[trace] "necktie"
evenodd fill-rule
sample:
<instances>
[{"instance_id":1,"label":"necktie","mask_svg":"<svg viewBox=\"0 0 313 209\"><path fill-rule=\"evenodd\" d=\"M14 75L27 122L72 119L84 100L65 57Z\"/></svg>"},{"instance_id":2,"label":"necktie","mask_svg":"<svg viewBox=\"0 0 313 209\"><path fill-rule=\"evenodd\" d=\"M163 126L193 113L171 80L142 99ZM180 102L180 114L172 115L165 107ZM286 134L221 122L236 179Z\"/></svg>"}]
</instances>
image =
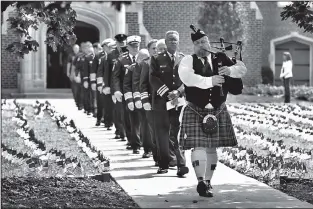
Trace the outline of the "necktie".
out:
<instances>
[{"instance_id":1,"label":"necktie","mask_svg":"<svg viewBox=\"0 0 313 209\"><path fill-rule=\"evenodd\" d=\"M136 61L136 57L134 55L133 57L132 60L133 58L133 63L137 62Z\"/></svg>"},{"instance_id":2,"label":"necktie","mask_svg":"<svg viewBox=\"0 0 313 209\"><path fill-rule=\"evenodd\" d=\"M171 60L172 66L174 66L175 60L174 54L171 55Z\"/></svg>"},{"instance_id":3,"label":"necktie","mask_svg":"<svg viewBox=\"0 0 313 209\"><path fill-rule=\"evenodd\" d=\"M211 67L208 61L208 57L206 56L201 58L205 59L204 60L204 65L203 70L204 72L202 73L206 73L211 70Z\"/></svg>"}]
</instances>

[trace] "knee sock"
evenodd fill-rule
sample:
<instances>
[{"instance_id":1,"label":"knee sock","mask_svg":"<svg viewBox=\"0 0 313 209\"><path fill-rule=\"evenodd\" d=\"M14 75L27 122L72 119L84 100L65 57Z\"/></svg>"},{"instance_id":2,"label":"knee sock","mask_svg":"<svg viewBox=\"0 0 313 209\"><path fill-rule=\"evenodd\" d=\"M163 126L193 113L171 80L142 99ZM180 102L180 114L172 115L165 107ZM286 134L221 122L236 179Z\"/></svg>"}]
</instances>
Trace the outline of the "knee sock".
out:
<instances>
[{"instance_id":1,"label":"knee sock","mask_svg":"<svg viewBox=\"0 0 313 209\"><path fill-rule=\"evenodd\" d=\"M207 166L207 159L206 148L196 147L191 153L191 159L193 167L195 171L196 176L198 180L198 182L202 181L205 179L205 175Z\"/></svg>"},{"instance_id":2,"label":"knee sock","mask_svg":"<svg viewBox=\"0 0 313 209\"><path fill-rule=\"evenodd\" d=\"M206 183L210 184L215 168L216 170L217 160L218 162L216 148L206 148L207 164L207 168L205 174L204 181L205 179Z\"/></svg>"}]
</instances>

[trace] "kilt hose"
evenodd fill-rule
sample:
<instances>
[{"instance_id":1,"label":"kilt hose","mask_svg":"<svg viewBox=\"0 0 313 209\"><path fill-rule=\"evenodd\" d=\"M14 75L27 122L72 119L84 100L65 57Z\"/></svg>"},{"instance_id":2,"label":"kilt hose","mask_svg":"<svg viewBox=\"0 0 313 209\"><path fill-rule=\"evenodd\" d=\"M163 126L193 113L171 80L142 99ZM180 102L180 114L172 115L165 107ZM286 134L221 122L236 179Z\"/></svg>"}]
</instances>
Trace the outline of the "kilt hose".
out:
<instances>
[{"instance_id":1,"label":"kilt hose","mask_svg":"<svg viewBox=\"0 0 313 209\"><path fill-rule=\"evenodd\" d=\"M212 114L215 115L220 112L217 118L218 123L217 132L212 134L207 134L203 132L202 127L202 118L191 109L188 105L183 109L181 121L180 130L178 136L180 141L180 145L183 150L186 150L197 147L205 147L209 148L220 147L228 147L237 145L237 141L233 127L230 115L227 109L226 105L220 113L221 107L214 109L203 109L193 105L192 108L199 113L204 116L208 114Z\"/></svg>"}]
</instances>

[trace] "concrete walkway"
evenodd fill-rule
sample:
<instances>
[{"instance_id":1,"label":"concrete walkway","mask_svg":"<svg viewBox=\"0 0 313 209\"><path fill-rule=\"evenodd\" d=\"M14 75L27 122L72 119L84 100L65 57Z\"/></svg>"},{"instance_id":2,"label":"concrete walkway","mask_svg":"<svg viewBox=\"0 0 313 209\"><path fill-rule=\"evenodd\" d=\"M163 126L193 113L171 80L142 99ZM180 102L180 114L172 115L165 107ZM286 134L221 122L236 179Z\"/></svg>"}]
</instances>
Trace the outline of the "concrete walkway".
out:
<instances>
[{"instance_id":1,"label":"concrete walkway","mask_svg":"<svg viewBox=\"0 0 313 209\"><path fill-rule=\"evenodd\" d=\"M197 181L190 160L190 151L186 151L187 165L190 169L190 173L184 178L177 178L176 173L176 168L172 169L166 174L160 175L156 174L157 169L152 159L141 159L143 151L142 149L139 155L132 154L132 151L126 150L125 142L121 142L113 138L114 136L114 131L107 131L103 128L95 127L95 119L77 110L72 99L50 99L49 102L60 112L73 119L75 123L90 140L92 144L104 151L105 155L111 159L111 175L121 186L136 202L142 208L230 208L277 208L281 207L286 208L313 208L311 204L298 200L253 179L245 176L219 163L213 177L212 182L214 197L210 198L199 197L196 191ZM34 102L34 100L29 100L18 100L18 102Z\"/></svg>"}]
</instances>

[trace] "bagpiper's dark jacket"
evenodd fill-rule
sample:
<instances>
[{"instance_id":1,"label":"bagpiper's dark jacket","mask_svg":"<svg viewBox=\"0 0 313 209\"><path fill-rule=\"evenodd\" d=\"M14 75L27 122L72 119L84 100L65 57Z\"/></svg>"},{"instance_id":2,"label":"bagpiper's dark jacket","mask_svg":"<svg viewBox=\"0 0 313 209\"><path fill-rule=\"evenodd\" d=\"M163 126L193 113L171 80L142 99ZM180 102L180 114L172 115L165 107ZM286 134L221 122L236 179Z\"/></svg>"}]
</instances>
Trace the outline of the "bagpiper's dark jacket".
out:
<instances>
[{"instance_id":1,"label":"bagpiper's dark jacket","mask_svg":"<svg viewBox=\"0 0 313 209\"><path fill-rule=\"evenodd\" d=\"M226 101L227 96L228 92L232 94L237 95L242 93L243 85L241 78L233 78L228 76L224 76L225 80L222 86L223 90L223 96L220 95L220 87L215 86L211 88L207 89L202 89L195 87L189 87L185 85L186 100L192 103L201 108L205 108L205 106L210 102L214 108L218 108L222 103ZM192 55L193 59L193 69L195 70L195 74L197 74L205 77L209 77L214 75L218 75L218 64L219 62L223 63L223 66L229 66L233 65L231 59L224 53L217 53L216 55L211 54L213 70L204 66L202 62L196 55Z\"/></svg>"},{"instance_id":2,"label":"bagpiper's dark jacket","mask_svg":"<svg viewBox=\"0 0 313 209\"><path fill-rule=\"evenodd\" d=\"M167 52L164 52L152 57L151 56L150 73L150 82L153 88L153 102L152 107L156 110L166 110L166 102L169 101L167 97L169 92L174 90L183 89L183 84L179 77L178 72L178 67L181 60L184 56L184 54L177 52L174 65L172 65L172 61Z\"/></svg>"}]
</instances>

